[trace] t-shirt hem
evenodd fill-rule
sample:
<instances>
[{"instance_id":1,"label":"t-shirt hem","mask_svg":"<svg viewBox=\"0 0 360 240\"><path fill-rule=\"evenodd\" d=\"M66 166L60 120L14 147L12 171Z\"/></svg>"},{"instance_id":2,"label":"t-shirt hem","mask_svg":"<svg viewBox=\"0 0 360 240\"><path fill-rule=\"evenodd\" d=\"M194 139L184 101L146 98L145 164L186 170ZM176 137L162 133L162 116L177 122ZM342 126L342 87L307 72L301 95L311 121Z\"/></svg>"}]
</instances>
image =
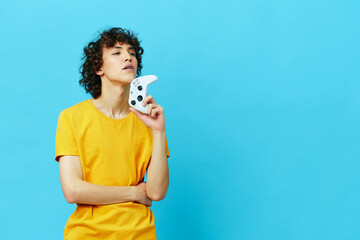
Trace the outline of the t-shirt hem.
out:
<instances>
[{"instance_id":1,"label":"t-shirt hem","mask_svg":"<svg viewBox=\"0 0 360 240\"><path fill-rule=\"evenodd\" d=\"M77 153L63 153L59 154L56 154L55 157L55 161L59 162L59 158L62 156L70 155L71 156L79 156L79 154Z\"/></svg>"}]
</instances>

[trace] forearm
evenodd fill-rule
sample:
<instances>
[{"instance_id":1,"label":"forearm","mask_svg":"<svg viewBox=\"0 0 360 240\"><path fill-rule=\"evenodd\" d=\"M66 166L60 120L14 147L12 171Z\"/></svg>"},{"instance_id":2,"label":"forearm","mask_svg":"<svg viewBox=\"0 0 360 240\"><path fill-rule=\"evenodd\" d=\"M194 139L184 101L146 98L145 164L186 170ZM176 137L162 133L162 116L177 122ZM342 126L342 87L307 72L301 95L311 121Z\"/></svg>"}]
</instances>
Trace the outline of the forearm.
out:
<instances>
[{"instance_id":1,"label":"forearm","mask_svg":"<svg viewBox=\"0 0 360 240\"><path fill-rule=\"evenodd\" d=\"M149 197L153 200L158 201L162 200L166 195L167 190L169 185L169 173L167 156L166 147L166 134L165 130L163 131L153 131L153 147L151 160L147 172L147 193Z\"/></svg>"},{"instance_id":2,"label":"forearm","mask_svg":"<svg viewBox=\"0 0 360 240\"><path fill-rule=\"evenodd\" d=\"M69 202L74 203L84 204L99 205L104 205L120 203L132 201L136 201L136 195L135 186L107 186L99 185L87 182L81 180L75 184L72 188L71 199Z\"/></svg>"}]
</instances>

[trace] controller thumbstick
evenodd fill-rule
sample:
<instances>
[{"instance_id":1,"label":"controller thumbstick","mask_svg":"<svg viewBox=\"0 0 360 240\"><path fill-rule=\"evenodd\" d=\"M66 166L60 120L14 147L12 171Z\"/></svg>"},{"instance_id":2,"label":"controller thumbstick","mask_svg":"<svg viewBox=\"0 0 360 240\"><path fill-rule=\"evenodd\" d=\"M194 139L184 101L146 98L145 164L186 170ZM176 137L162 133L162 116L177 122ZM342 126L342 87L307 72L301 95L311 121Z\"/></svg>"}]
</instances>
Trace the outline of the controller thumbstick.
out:
<instances>
[{"instance_id":1,"label":"controller thumbstick","mask_svg":"<svg viewBox=\"0 0 360 240\"><path fill-rule=\"evenodd\" d=\"M143 99L143 98L140 94L137 98L137 99L140 103Z\"/></svg>"},{"instance_id":2,"label":"controller thumbstick","mask_svg":"<svg viewBox=\"0 0 360 240\"><path fill-rule=\"evenodd\" d=\"M133 99L131 102L132 105L135 105L136 103L135 99L134 101Z\"/></svg>"},{"instance_id":3,"label":"controller thumbstick","mask_svg":"<svg viewBox=\"0 0 360 240\"><path fill-rule=\"evenodd\" d=\"M141 91L142 90L142 86L140 86L142 85L138 86L138 90Z\"/></svg>"}]
</instances>

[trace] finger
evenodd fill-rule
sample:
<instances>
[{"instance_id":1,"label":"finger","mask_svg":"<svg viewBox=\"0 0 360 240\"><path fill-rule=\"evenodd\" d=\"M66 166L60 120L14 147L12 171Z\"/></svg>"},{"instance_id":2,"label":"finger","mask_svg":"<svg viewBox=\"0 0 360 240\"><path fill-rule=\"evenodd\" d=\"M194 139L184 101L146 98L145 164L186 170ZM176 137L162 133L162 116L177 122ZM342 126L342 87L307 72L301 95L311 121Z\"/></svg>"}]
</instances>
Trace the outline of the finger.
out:
<instances>
[{"instance_id":1,"label":"finger","mask_svg":"<svg viewBox=\"0 0 360 240\"><path fill-rule=\"evenodd\" d=\"M145 97L143 101L143 106L145 106L147 104L151 103L156 104L155 100L153 99L152 95L149 95Z\"/></svg>"},{"instance_id":2,"label":"finger","mask_svg":"<svg viewBox=\"0 0 360 240\"><path fill-rule=\"evenodd\" d=\"M153 110L152 108L151 117L155 118L157 114L158 114L162 111L161 110L160 108L154 108Z\"/></svg>"},{"instance_id":3,"label":"finger","mask_svg":"<svg viewBox=\"0 0 360 240\"><path fill-rule=\"evenodd\" d=\"M131 111L140 118L142 114L142 113L135 109L131 107L128 109Z\"/></svg>"},{"instance_id":4,"label":"finger","mask_svg":"<svg viewBox=\"0 0 360 240\"><path fill-rule=\"evenodd\" d=\"M133 108L129 108L131 112L132 111L140 120L144 121L144 116L146 115L142 113Z\"/></svg>"},{"instance_id":5,"label":"finger","mask_svg":"<svg viewBox=\"0 0 360 240\"><path fill-rule=\"evenodd\" d=\"M154 105L150 103L151 104L148 104L147 114L150 115L152 110L154 107Z\"/></svg>"},{"instance_id":6,"label":"finger","mask_svg":"<svg viewBox=\"0 0 360 240\"><path fill-rule=\"evenodd\" d=\"M139 112L135 109L131 107L128 109L133 112L135 115L139 114Z\"/></svg>"}]
</instances>

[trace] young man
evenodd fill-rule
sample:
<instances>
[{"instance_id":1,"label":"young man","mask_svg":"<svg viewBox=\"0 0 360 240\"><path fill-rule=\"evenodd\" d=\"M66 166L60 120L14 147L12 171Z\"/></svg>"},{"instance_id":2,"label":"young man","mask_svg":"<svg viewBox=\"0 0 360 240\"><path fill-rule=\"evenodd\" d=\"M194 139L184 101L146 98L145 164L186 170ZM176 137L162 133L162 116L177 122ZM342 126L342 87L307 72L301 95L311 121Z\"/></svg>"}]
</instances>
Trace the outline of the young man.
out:
<instances>
[{"instance_id":1,"label":"young man","mask_svg":"<svg viewBox=\"0 0 360 240\"><path fill-rule=\"evenodd\" d=\"M56 138L55 155L55 160L59 162L60 180L65 199L70 203L77 203L77 208L67 221L64 231L64 240L93 239L156 239L156 233L153 214L150 208L152 201L160 201L165 197L169 183L169 174L167 158L169 153L166 137L164 110L149 94L143 101L143 105L149 104L148 114L143 114L130 107L128 103L130 82L140 74L142 69L141 58L143 51L137 38L131 31L120 28L112 28L100 34L99 38L84 48L83 64L81 69L82 77L80 83L93 98L86 100L64 110L59 115ZM147 170L147 183L142 181Z\"/></svg>"}]
</instances>

